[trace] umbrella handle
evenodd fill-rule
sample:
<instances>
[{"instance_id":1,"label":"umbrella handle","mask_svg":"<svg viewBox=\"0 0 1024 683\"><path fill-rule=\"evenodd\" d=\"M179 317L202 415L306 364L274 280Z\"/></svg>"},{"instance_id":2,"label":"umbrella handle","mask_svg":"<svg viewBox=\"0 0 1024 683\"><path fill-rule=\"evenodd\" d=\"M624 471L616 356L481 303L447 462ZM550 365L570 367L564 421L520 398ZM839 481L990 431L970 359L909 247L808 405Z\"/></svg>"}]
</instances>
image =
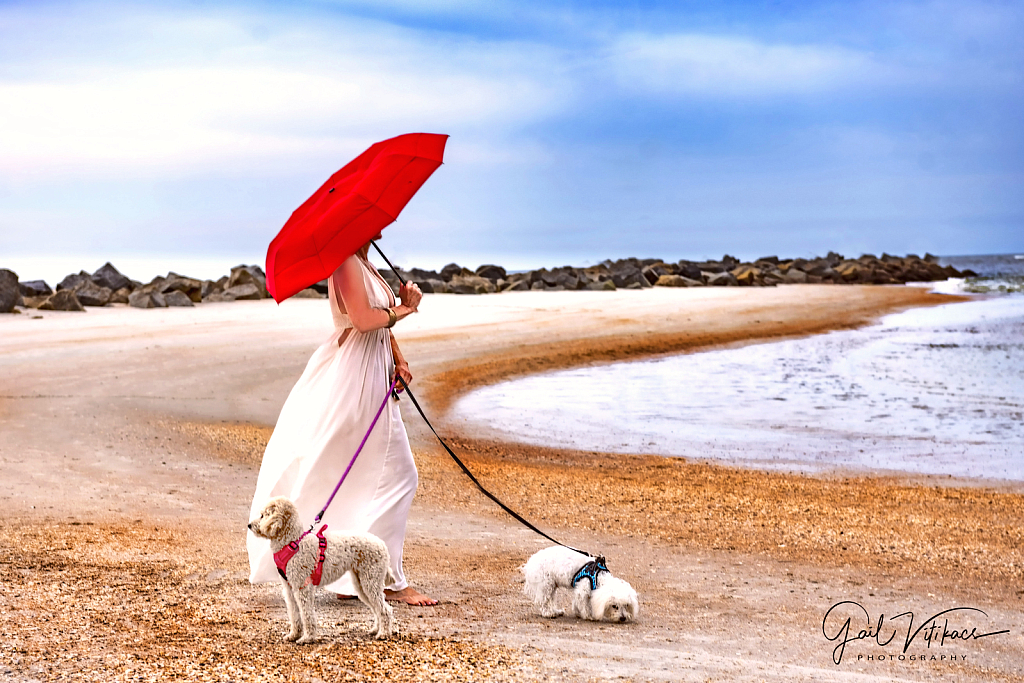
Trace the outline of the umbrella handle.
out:
<instances>
[{"instance_id":1,"label":"umbrella handle","mask_svg":"<svg viewBox=\"0 0 1024 683\"><path fill-rule=\"evenodd\" d=\"M400 275L397 269L391 262L378 246L375 241L371 240L370 242L379 254L385 261L398 278L400 282L403 286L407 284L406 280Z\"/></svg>"}]
</instances>

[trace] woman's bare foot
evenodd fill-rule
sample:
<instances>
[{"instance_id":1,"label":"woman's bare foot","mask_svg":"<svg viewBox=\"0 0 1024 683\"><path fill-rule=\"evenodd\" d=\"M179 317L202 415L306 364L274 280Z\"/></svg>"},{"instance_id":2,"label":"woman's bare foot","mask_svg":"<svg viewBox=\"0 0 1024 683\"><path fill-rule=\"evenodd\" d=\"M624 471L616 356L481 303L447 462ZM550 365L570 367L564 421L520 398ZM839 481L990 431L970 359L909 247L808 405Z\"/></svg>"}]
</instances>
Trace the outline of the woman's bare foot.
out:
<instances>
[{"instance_id":1,"label":"woman's bare foot","mask_svg":"<svg viewBox=\"0 0 1024 683\"><path fill-rule=\"evenodd\" d=\"M410 586L398 591L394 591L386 589L384 591L386 599L392 601L398 601L415 606L432 606L438 604L438 600L429 597L421 593Z\"/></svg>"}]
</instances>

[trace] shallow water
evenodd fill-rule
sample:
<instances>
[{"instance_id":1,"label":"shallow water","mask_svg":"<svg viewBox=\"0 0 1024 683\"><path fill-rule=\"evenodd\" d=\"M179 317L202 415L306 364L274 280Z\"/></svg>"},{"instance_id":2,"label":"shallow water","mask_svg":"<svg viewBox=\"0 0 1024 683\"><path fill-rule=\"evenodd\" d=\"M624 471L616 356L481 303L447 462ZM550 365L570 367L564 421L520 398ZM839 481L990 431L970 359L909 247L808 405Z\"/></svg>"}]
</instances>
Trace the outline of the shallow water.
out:
<instances>
[{"instance_id":1,"label":"shallow water","mask_svg":"<svg viewBox=\"0 0 1024 683\"><path fill-rule=\"evenodd\" d=\"M836 332L803 339L550 373L512 381L472 392L457 402L453 415L479 434L543 445L629 453L646 453L707 458L765 468L807 472L842 469L901 472L1024 481L1024 297L1012 296L910 311L886 317L880 324L859 330Z\"/></svg>"}]
</instances>

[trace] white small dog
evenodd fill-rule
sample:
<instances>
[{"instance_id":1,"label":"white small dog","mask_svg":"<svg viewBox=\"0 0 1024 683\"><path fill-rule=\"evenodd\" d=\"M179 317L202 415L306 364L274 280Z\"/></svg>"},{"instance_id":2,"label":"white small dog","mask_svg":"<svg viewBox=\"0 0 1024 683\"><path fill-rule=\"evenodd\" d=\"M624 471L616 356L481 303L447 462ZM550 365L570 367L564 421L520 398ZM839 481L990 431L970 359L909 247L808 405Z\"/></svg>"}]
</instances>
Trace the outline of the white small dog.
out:
<instances>
[{"instance_id":1,"label":"white small dog","mask_svg":"<svg viewBox=\"0 0 1024 683\"><path fill-rule=\"evenodd\" d=\"M285 639L302 645L316 640L316 626L314 585L333 583L348 571L353 573L355 590L359 599L372 610L376 621L370 634L384 639L396 631L392 609L387 603L383 592L385 584L394 582L388 550L383 541L369 533L303 533L296 506L286 497L276 497L267 502L259 516L247 525L256 536L269 539L284 583L283 590L291 628Z\"/></svg>"},{"instance_id":2,"label":"white small dog","mask_svg":"<svg viewBox=\"0 0 1024 683\"><path fill-rule=\"evenodd\" d=\"M524 592L540 610L541 616L553 618L563 615L563 611L556 608L554 598L559 587L573 590L573 611L577 617L594 621L629 622L635 619L639 610L637 593L627 582L612 575L605 566L604 558L593 558L562 546L554 546L540 551L533 555L522 568L525 579Z\"/></svg>"}]
</instances>

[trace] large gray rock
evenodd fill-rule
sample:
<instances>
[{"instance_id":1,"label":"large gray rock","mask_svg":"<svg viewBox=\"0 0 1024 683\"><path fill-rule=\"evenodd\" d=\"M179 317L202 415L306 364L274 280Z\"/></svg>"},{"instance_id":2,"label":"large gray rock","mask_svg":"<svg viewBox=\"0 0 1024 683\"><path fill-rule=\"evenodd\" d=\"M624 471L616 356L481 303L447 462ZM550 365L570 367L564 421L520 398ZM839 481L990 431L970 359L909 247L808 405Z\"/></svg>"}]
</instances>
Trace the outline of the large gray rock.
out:
<instances>
[{"instance_id":1,"label":"large gray rock","mask_svg":"<svg viewBox=\"0 0 1024 683\"><path fill-rule=\"evenodd\" d=\"M17 274L7 269L0 269L0 313L11 313L21 298L21 294Z\"/></svg>"},{"instance_id":2,"label":"large gray rock","mask_svg":"<svg viewBox=\"0 0 1024 683\"><path fill-rule=\"evenodd\" d=\"M808 275L823 277L827 271L832 271L831 267L826 259L815 259L809 262L801 269Z\"/></svg>"},{"instance_id":3,"label":"large gray rock","mask_svg":"<svg viewBox=\"0 0 1024 683\"><path fill-rule=\"evenodd\" d=\"M159 292L166 281L166 278L162 276L157 276L148 283L137 288L149 293Z\"/></svg>"},{"instance_id":4,"label":"large gray rock","mask_svg":"<svg viewBox=\"0 0 1024 683\"><path fill-rule=\"evenodd\" d=\"M416 282L430 280L441 280L443 279L438 272L431 270L425 270L418 268L414 268L402 272L408 274L407 278ZM325 285L324 293L326 293L326 287Z\"/></svg>"},{"instance_id":5,"label":"large gray rock","mask_svg":"<svg viewBox=\"0 0 1024 683\"><path fill-rule=\"evenodd\" d=\"M431 278L423 282L431 286L432 293L451 293L448 283L440 279Z\"/></svg>"},{"instance_id":6,"label":"large gray rock","mask_svg":"<svg viewBox=\"0 0 1024 683\"><path fill-rule=\"evenodd\" d=\"M475 272L476 275L493 281L500 279L505 279L507 275L506 271L502 266L488 264L486 265L481 265Z\"/></svg>"},{"instance_id":7,"label":"large gray rock","mask_svg":"<svg viewBox=\"0 0 1024 683\"><path fill-rule=\"evenodd\" d=\"M583 288L586 284L586 279L578 277L576 274L570 273L559 273L556 282L556 286L564 287L567 290L577 290Z\"/></svg>"},{"instance_id":8,"label":"large gray rock","mask_svg":"<svg viewBox=\"0 0 1024 683\"><path fill-rule=\"evenodd\" d=\"M119 289L112 293L110 298L109 303L114 304L114 303L121 304L128 304L130 295L132 291L128 286Z\"/></svg>"},{"instance_id":9,"label":"large gray rock","mask_svg":"<svg viewBox=\"0 0 1024 683\"><path fill-rule=\"evenodd\" d=\"M653 286L661 276L665 275L676 274L664 268L664 264L659 263L648 265L642 268L641 272L650 284Z\"/></svg>"},{"instance_id":10,"label":"large gray rock","mask_svg":"<svg viewBox=\"0 0 1024 683\"><path fill-rule=\"evenodd\" d=\"M68 290L74 291L79 287L88 282L92 282L90 274L84 270L77 274L69 274L55 287L58 291L67 289Z\"/></svg>"},{"instance_id":11,"label":"large gray rock","mask_svg":"<svg viewBox=\"0 0 1024 683\"><path fill-rule=\"evenodd\" d=\"M45 300L39 307L40 310L69 311L85 311L84 307L82 306L74 292L69 289L63 289L56 292Z\"/></svg>"},{"instance_id":12,"label":"large gray rock","mask_svg":"<svg viewBox=\"0 0 1024 683\"><path fill-rule=\"evenodd\" d=\"M690 262L684 261L680 261L677 267L677 274L690 279L702 282L703 284L703 279L700 268L696 265Z\"/></svg>"},{"instance_id":13,"label":"large gray rock","mask_svg":"<svg viewBox=\"0 0 1024 683\"><path fill-rule=\"evenodd\" d=\"M448 284L452 292L458 294L482 294L497 292L496 286L488 279L474 275L454 275Z\"/></svg>"},{"instance_id":14,"label":"large gray rock","mask_svg":"<svg viewBox=\"0 0 1024 683\"><path fill-rule=\"evenodd\" d=\"M150 293L140 289L131 293L128 298L129 306L137 308L152 308L154 307Z\"/></svg>"},{"instance_id":15,"label":"large gray rock","mask_svg":"<svg viewBox=\"0 0 1024 683\"><path fill-rule=\"evenodd\" d=\"M632 265L627 264L610 271L610 275L613 282L618 288L629 288L631 284L635 284L639 287L650 287L651 284L643 274L640 268Z\"/></svg>"},{"instance_id":16,"label":"large gray rock","mask_svg":"<svg viewBox=\"0 0 1024 683\"><path fill-rule=\"evenodd\" d=\"M258 300L266 297L261 292L256 283L251 282L226 288L223 293L224 300Z\"/></svg>"},{"instance_id":17,"label":"large gray rock","mask_svg":"<svg viewBox=\"0 0 1024 683\"><path fill-rule=\"evenodd\" d=\"M73 290L81 304L85 306L100 307L107 305L110 301L113 292L109 288L100 286L91 281L80 284Z\"/></svg>"},{"instance_id":18,"label":"large gray rock","mask_svg":"<svg viewBox=\"0 0 1024 683\"><path fill-rule=\"evenodd\" d=\"M732 275L736 278L740 286L759 286L763 284L763 273L758 267L748 264L738 266L731 271Z\"/></svg>"},{"instance_id":19,"label":"large gray rock","mask_svg":"<svg viewBox=\"0 0 1024 683\"><path fill-rule=\"evenodd\" d=\"M91 275L92 281L97 285L108 288L113 292L122 288L131 286L131 281L117 270L109 261Z\"/></svg>"},{"instance_id":20,"label":"large gray rock","mask_svg":"<svg viewBox=\"0 0 1024 683\"><path fill-rule=\"evenodd\" d=\"M711 274L706 283L710 286L738 286L739 283L734 275L730 272L722 272Z\"/></svg>"},{"instance_id":21,"label":"large gray rock","mask_svg":"<svg viewBox=\"0 0 1024 683\"><path fill-rule=\"evenodd\" d=\"M558 287L564 290L575 290L586 284L581 279L576 270L570 267L560 267L552 270L543 269L531 272L531 276L534 282L539 281L543 283L547 289L550 289Z\"/></svg>"},{"instance_id":22,"label":"large gray rock","mask_svg":"<svg viewBox=\"0 0 1024 683\"><path fill-rule=\"evenodd\" d=\"M231 273L225 291L236 287L251 284L255 286L260 298L267 298L269 295L266 288L266 277L263 271L259 266L253 265L240 265L231 269ZM236 299L243 298L236 296Z\"/></svg>"},{"instance_id":23,"label":"large gray rock","mask_svg":"<svg viewBox=\"0 0 1024 683\"><path fill-rule=\"evenodd\" d=\"M172 290L162 294L165 302L168 307L190 307L194 306L192 299L182 291L178 290Z\"/></svg>"},{"instance_id":24,"label":"large gray rock","mask_svg":"<svg viewBox=\"0 0 1024 683\"><path fill-rule=\"evenodd\" d=\"M203 282L199 280L180 275L170 272L165 280L159 290L163 294L167 294L173 291L178 291L184 294L193 302L198 302L202 301Z\"/></svg>"},{"instance_id":25,"label":"large gray rock","mask_svg":"<svg viewBox=\"0 0 1024 683\"><path fill-rule=\"evenodd\" d=\"M554 277L550 270L544 268L534 270L526 273L532 286L538 282L547 286L554 285Z\"/></svg>"},{"instance_id":26,"label":"large gray rock","mask_svg":"<svg viewBox=\"0 0 1024 683\"><path fill-rule=\"evenodd\" d=\"M530 285L528 279L519 279L507 283L501 291L505 292L510 291L530 291Z\"/></svg>"},{"instance_id":27,"label":"large gray rock","mask_svg":"<svg viewBox=\"0 0 1024 683\"><path fill-rule=\"evenodd\" d=\"M704 286L703 280L698 281L679 275L666 274L659 277L653 285L661 287L699 287Z\"/></svg>"},{"instance_id":28,"label":"large gray rock","mask_svg":"<svg viewBox=\"0 0 1024 683\"><path fill-rule=\"evenodd\" d=\"M785 273L785 282L795 284L800 284L807 283L807 274L803 271L795 267L790 267Z\"/></svg>"},{"instance_id":29,"label":"large gray rock","mask_svg":"<svg viewBox=\"0 0 1024 683\"><path fill-rule=\"evenodd\" d=\"M37 281L19 282L18 286L21 295L25 297L33 297L48 296L54 292L45 281L41 280L35 280Z\"/></svg>"},{"instance_id":30,"label":"large gray rock","mask_svg":"<svg viewBox=\"0 0 1024 683\"><path fill-rule=\"evenodd\" d=\"M710 261L693 264L702 274L715 274L725 272L728 270L722 263ZM707 279L705 275L705 280Z\"/></svg>"},{"instance_id":31,"label":"large gray rock","mask_svg":"<svg viewBox=\"0 0 1024 683\"><path fill-rule=\"evenodd\" d=\"M617 288L612 280L608 279L609 280L601 280L588 282L586 285L586 289L594 291L615 291Z\"/></svg>"},{"instance_id":32,"label":"large gray rock","mask_svg":"<svg viewBox=\"0 0 1024 683\"><path fill-rule=\"evenodd\" d=\"M223 292L229 280L229 276L223 276L216 281L207 280L203 282L201 290L201 297L204 301L215 294L219 294ZM321 290L317 284L313 287L325 295L327 293L326 286Z\"/></svg>"},{"instance_id":33,"label":"large gray rock","mask_svg":"<svg viewBox=\"0 0 1024 683\"><path fill-rule=\"evenodd\" d=\"M37 309L50 297L46 295L41 296L31 297L23 297L23 304L26 308L30 308Z\"/></svg>"},{"instance_id":34,"label":"large gray rock","mask_svg":"<svg viewBox=\"0 0 1024 683\"><path fill-rule=\"evenodd\" d=\"M167 306L165 298L161 293L151 290L147 292L145 288L141 288L131 293L129 297L129 305L138 308L163 308Z\"/></svg>"},{"instance_id":35,"label":"large gray rock","mask_svg":"<svg viewBox=\"0 0 1024 683\"><path fill-rule=\"evenodd\" d=\"M466 268L464 268L455 263L450 263L443 267L440 273L441 279L449 283L453 277L458 275L465 276L475 275L476 274Z\"/></svg>"}]
</instances>

